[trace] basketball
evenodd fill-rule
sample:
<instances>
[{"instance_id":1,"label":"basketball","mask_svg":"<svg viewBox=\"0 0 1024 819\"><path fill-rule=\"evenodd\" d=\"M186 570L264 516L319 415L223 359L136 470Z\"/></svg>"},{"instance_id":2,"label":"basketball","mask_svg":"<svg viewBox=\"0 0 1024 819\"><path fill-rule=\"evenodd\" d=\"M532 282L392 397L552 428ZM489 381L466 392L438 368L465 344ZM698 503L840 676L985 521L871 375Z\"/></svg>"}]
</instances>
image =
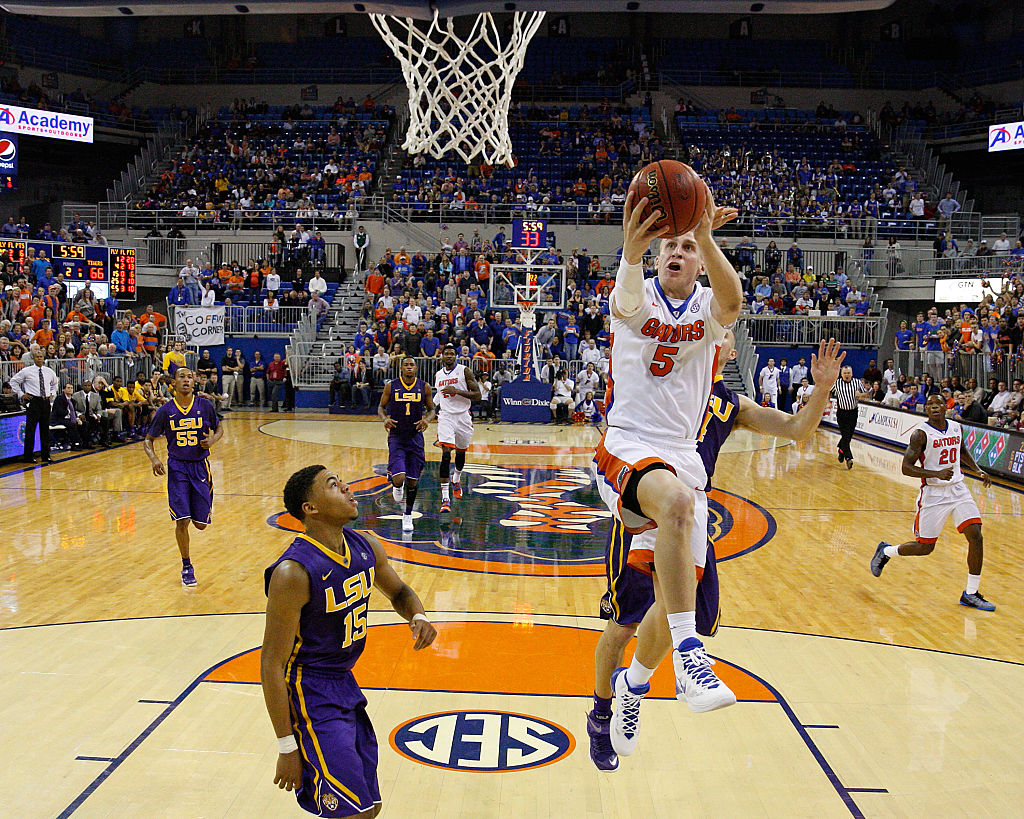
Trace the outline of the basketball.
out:
<instances>
[{"instance_id":1,"label":"basketball","mask_svg":"<svg viewBox=\"0 0 1024 819\"><path fill-rule=\"evenodd\" d=\"M707 189L700 177L690 166L676 160L661 160L645 166L632 180L628 190L636 193L635 203L646 197L650 200L642 215L645 220L653 210L662 210L663 216L654 224L654 228L670 227L670 235L680 235L695 229L707 205Z\"/></svg>"}]
</instances>

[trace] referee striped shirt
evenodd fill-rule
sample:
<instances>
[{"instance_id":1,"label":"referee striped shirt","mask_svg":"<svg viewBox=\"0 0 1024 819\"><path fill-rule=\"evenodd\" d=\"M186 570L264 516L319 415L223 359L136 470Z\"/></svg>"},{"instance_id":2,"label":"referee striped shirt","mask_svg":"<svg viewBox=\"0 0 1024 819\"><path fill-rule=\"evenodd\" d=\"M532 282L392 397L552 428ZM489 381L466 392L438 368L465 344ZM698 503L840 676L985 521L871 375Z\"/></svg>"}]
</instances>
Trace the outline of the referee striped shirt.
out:
<instances>
[{"instance_id":1,"label":"referee striped shirt","mask_svg":"<svg viewBox=\"0 0 1024 819\"><path fill-rule=\"evenodd\" d=\"M857 394L859 387L858 381L854 378L847 382L840 378L835 384L831 390L831 394L837 401L837 408L841 410L854 410L858 408Z\"/></svg>"}]
</instances>

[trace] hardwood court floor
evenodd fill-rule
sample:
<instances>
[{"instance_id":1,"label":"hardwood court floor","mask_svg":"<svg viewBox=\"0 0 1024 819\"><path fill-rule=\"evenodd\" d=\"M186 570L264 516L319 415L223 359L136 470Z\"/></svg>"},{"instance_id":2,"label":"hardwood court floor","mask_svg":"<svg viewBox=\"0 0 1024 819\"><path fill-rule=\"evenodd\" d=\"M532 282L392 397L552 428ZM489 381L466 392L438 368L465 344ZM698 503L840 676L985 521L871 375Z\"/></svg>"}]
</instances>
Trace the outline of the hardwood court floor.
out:
<instances>
[{"instance_id":1,"label":"hardwood court floor","mask_svg":"<svg viewBox=\"0 0 1024 819\"><path fill-rule=\"evenodd\" d=\"M900 454L855 441L856 468L849 472L835 463L835 435L821 430L807 445L784 445L739 431L722 454L711 500L723 593L723 628L707 645L742 701L724 712L694 716L673 699L668 669L659 670L645 713L640 749L613 773L597 773L588 758L585 722L603 581L601 559L608 522L588 469L597 431L573 427L477 425L465 496L456 503L454 523L439 521L433 465L423 480L415 534L405 541L379 471L386 461L385 436L377 421L323 416L234 414L212 460L216 498L213 527L192 537L199 587L182 590L162 479L153 476L139 445L68 459L46 469L0 469L0 717L5 747L0 774L0 816L235 817L304 815L272 782L275 750L254 664L263 626L262 573L292 539L279 495L289 473L309 463L327 463L357 485L363 526L382 533L399 572L418 592L440 626L435 648L415 655L388 604L375 593L367 649L357 668L380 744L380 782L386 817L879 816L1016 815L1024 796L1024 763L1009 750L1024 743L1024 621L1020 608L1022 495L970 481L984 518L986 561L982 590L1000 608L988 615L956 605L966 574L964 545L950 523L932 557L894 559L877 580L866 565L877 540L909 540L917 491L912 480L899 476ZM472 772L453 755L448 767L418 763L392 732L414 718L446 711L501 711L549 721L576 743L549 765L499 773Z\"/></svg>"}]
</instances>

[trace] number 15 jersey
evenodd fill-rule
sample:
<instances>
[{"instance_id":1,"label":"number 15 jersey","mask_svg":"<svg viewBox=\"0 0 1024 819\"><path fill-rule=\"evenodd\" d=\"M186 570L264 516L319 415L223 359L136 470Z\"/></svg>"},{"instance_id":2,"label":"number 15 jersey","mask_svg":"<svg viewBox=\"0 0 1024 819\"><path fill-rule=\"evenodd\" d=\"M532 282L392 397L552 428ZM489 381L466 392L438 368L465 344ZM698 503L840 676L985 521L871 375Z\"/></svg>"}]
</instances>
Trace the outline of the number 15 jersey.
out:
<instances>
[{"instance_id":1,"label":"number 15 jersey","mask_svg":"<svg viewBox=\"0 0 1024 819\"><path fill-rule=\"evenodd\" d=\"M616 290L612 290L612 346L606 416L608 425L629 430L641 436L648 435L655 438L697 440L707 407L719 352L726 330L712 315L711 306L713 295L711 289L695 283L693 292L686 300L668 299L656 277L644 281L644 299L637 311L625 318L616 316Z\"/></svg>"},{"instance_id":2,"label":"number 15 jersey","mask_svg":"<svg viewBox=\"0 0 1024 819\"><path fill-rule=\"evenodd\" d=\"M157 410L148 430L148 435L156 438L162 435L166 437L168 449L168 457L183 461L200 461L209 458L209 450L201 446L201 442L205 435L218 429L219 420L212 404L205 397L193 396L191 403L183 407L174 399L167 402Z\"/></svg>"}]
</instances>

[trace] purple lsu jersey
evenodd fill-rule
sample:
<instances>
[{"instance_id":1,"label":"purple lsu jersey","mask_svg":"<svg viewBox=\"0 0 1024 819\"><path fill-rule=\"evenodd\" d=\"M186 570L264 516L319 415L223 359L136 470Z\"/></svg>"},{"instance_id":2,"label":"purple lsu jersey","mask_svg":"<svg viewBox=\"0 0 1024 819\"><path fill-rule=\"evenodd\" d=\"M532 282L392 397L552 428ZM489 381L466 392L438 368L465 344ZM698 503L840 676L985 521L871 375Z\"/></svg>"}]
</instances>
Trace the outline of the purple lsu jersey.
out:
<instances>
[{"instance_id":1,"label":"purple lsu jersey","mask_svg":"<svg viewBox=\"0 0 1024 819\"><path fill-rule=\"evenodd\" d=\"M201 446L201 442L205 435L216 430L220 423L213 406L207 399L194 395L190 404L186 407L181 406L175 399L168 401L156 411L147 434L154 437L166 436L169 457L181 461L199 461L208 458L209 450Z\"/></svg>"},{"instance_id":2,"label":"purple lsu jersey","mask_svg":"<svg viewBox=\"0 0 1024 819\"><path fill-rule=\"evenodd\" d=\"M698 439L697 450L702 459L708 479L705 491L711 491L711 481L719 454L738 416L739 404L738 395L726 386L721 376L715 376L712 389Z\"/></svg>"},{"instance_id":3,"label":"purple lsu jersey","mask_svg":"<svg viewBox=\"0 0 1024 819\"><path fill-rule=\"evenodd\" d=\"M390 382L391 394L387 409L389 416L398 424L392 433L407 439L411 438L420 433L416 430L416 424L422 419L426 406L426 398L427 384L421 379L416 379L412 385L406 385L400 377Z\"/></svg>"},{"instance_id":4,"label":"purple lsu jersey","mask_svg":"<svg viewBox=\"0 0 1024 819\"><path fill-rule=\"evenodd\" d=\"M265 589L268 590L273 571L281 561L291 560L301 564L310 577L310 598L301 611L298 631L289 665L289 672L295 674L294 666L318 674L342 674L350 671L363 651L367 627L368 604L375 573L375 555L369 542L355 531L345 528L344 533L347 546L345 554L339 554L304 534L299 534L286 551L265 572Z\"/></svg>"},{"instance_id":5,"label":"purple lsu jersey","mask_svg":"<svg viewBox=\"0 0 1024 819\"><path fill-rule=\"evenodd\" d=\"M347 817L370 810L381 801L377 777L378 747L373 727L365 709L366 700L351 670L365 647L369 596L373 585L376 560L372 547L365 538L346 527L344 554L339 554L301 533L275 563L265 570L265 587L268 591L273 571L282 560L292 560L302 565L310 578L310 599L301 609L298 629L285 674L293 720L293 729L303 761L301 785L296 794L297 803L305 810L321 817Z\"/></svg>"}]
</instances>

